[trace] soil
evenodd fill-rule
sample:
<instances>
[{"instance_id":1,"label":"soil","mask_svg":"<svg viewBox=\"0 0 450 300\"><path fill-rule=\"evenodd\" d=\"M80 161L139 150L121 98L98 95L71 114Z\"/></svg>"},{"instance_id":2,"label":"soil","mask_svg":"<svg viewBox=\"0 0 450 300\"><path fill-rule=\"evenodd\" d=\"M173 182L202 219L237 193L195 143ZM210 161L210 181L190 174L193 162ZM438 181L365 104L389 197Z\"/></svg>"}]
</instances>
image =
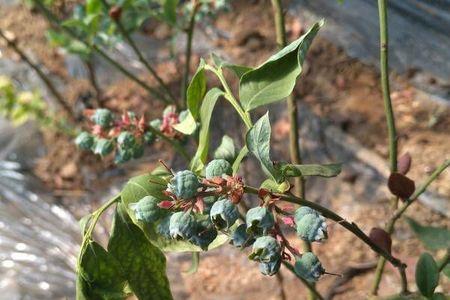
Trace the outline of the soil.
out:
<instances>
[{"instance_id":1,"label":"soil","mask_svg":"<svg viewBox=\"0 0 450 300\"><path fill-rule=\"evenodd\" d=\"M349 57L341 50L319 36L309 52L302 77L296 89L299 101L306 104L316 114L354 137L366 147L387 158L388 152L386 145L387 135L379 83L379 73L376 68ZM305 289L293 275L286 270L281 271L283 279L280 285L280 278L270 278L260 275L256 265L246 258L246 251L240 252L229 245L202 255L199 271L191 275L180 272L189 268L188 255L169 255L169 276L175 288L177 299L280 299L282 289L289 299L305 299ZM450 107L431 101L429 96L409 84L407 75L391 74L393 102L399 138L399 153L409 152L413 158L413 165L409 176L418 182L445 159L450 159ZM103 161L91 154L79 152L73 144L72 139L57 133L45 131L44 138L48 151L36 164L36 173L50 189L61 195L84 193L107 186L114 178L123 177L128 173L148 170L151 164L148 158L125 166L115 167L110 160ZM276 48L270 1L234 1L232 13L220 15L214 22L217 28L231 34L229 39L221 38L213 43L234 62L254 66L265 60ZM23 5L3 7L0 12L0 27L11 31L16 35L20 45L33 55L49 72L63 79L70 88L65 92L69 102L74 105L80 102L90 87L68 76L61 53L48 45L43 33L48 26L44 20ZM329 241L314 246L328 272L342 273L346 266L376 261L376 257L366 246L336 224L330 224ZM328 203L330 207L358 224L367 232L374 226L383 226L389 211L388 199L381 199L376 202L355 201L351 196L343 196L357 187L341 179L338 183L340 191L338 198L334 198ZM131 110L145 114L148 119L159 116L163 109L162 105L148 97L143 90L128 80L124 80L103 88L104 93L101 105L117 112ZM398 224L393 243L393 254L408 263L407 274L410 282L414 282L414 265L419 255L424 249L411 232L405 221L401 220ZM370 272L355 278L341 288L340 293L333 299L365 299L374 277ZM422 206L418 205L407 213L422 224L450 227L450 221ZM157 66L166 81L176 90L179 85L179 67L175 61L161 63ZM398 289L398 274L389 264L381 286L382 295L394 294ZM433 189L441 195L450 195L450 172L445 172L433 185ZM288 33L291 40L302 34L305 30L302 21L288 15ZM148 157L170 160L172 153L165 144L158 144L147 152ZM288 127L277 129L276 146L286 151ZM318 290L325 292L332 285L336 277L328 275L318 283ZM449 279L443 279L438 289L450 291ZM7 49L4 54L7 58L15 55ZM298 246L298 239L291 234L293 242ZM443 253L432 253L437 257L442 257ZM191 67L195 71L196 58Z\"/></svg>"}]
</instances>

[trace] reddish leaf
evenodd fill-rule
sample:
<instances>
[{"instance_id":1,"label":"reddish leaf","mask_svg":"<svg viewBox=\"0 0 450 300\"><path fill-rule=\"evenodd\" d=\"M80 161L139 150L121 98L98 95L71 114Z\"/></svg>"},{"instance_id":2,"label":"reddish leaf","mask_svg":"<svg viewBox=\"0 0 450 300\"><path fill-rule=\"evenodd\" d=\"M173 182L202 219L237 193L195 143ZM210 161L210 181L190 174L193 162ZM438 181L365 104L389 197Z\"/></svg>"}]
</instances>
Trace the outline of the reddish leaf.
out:
<instances>
[{"instance_id":1,"label":"reddish leaf","mask_svg":"<svg viewBox=\"0 0 450 300\"><path fill-rule=\"evenodd\" d=\"M412 160L411 155L407 152L404 154L399 158L397 163L398 173L405 175L407 174L410 169Z\"/></svg>"},{"instance_id":2,"label":"reddish leaf","mask_svg":"<svg viewBox=\"0 0 450 300\"><path fill-rule=\"evenodd\" d=\"M173 202L171 201L165 200L160 202L159 201L158 206L161 208L165 209L169 209L173 206Z\"/></svg>"},{"instance_id":3,"label":"reddish leaf","mask_svg":"<svg viewBox=\"0 0 450 300\"><path fill-rule=\"evenodd\" d=\"M388 233L384 230L376 227L371 229L369 236L372 241L381 248L388 252L389 253L391 253L391 248L392 242L391 238Z\"/></svg>"},{"instance_id":4,"label":"reddish leaf","mask_svg":"<svg viewBox=\"0 0 450 300\"><path fill-rule=\"evenodd\" d=\"M122 8L119 6L113 6L109 11L109 15L112 19L116 21L119 20L122 12Z\"/></svg>"},{"instance_id":5,"label":"reddish leaf","mask_svg":"<svg viewBox=\"0 0 450 300\"><path fill-rule=\"evenodd\" d=\"M414 193L415 189L415 182L404 175L399 173L392 173L389 178L388 183L388 187L392 194L402 199L407 199Z\"/></svg>"}]
</instances>

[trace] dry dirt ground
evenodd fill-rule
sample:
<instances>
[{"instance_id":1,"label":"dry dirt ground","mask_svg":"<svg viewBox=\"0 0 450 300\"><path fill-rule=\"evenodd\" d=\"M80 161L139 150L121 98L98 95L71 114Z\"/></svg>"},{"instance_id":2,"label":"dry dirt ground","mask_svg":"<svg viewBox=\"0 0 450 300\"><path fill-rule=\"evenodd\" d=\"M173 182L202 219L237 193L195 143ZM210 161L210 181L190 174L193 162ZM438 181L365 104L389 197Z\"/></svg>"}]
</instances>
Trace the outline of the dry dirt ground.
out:
<instances>
[{"instance_id":1,"label":"dry dirt ground","mask_svg":"<svg viewBox=\"0 0 450 300\"><path fill-rule=\"evenodd\" d=\"M306 104L314 113L340 128L383 157L387 157L386 129L379 85L379 75L377 69L349 57L342 51L319 36L308 55L304 72L296 90L299 100ZM286 270L281 271L283 280L261 276L256 265L247 259L245 255L228 245L210 252L202 254L200 267L197 273L189 275L182 271L189 268L188 255L168 255L169 274L177 299L280 299L283 290L288 299L305 299L305 288ZM399 153L409 152L414 159L410 177L419 181L450 155L450 116L448 106L438 105L408 83L408 75L392 74L392 96L399 134ZM69 138L53 133L46 132L44 142L52 146L36 166L36 173L50 188L61 194L80 193L107 186L113 176L102 176L117 170L110 161L103 162L89 154L78 152ZM230 39L217 39L214 44L237 63L253 66L265 60L276 48L270 5L269 1L235 1L232 12L218 17L215 21L215 27L230 33ZM60 76L69 87L66 93L68 101L73 104L80 100L80 96L90 88L87 83L79 83L68 76L61 53L48 46L43 34L47 25L43 19L22 6L4 8L0 12L0 27L15 32L20 45L24 47L54 75ZM339 178L336 181L336 195L326 196L325 204L358 224L367 232L374 226L382 226L389 213L388 199L381 197L376 203L354 198L355 190L365 188ZM375 255L363 244L336 224L330 224L330 237L325 243L314 246L314 251L318 253L325 267L329 272L342 273L346 266L377 261ZM103 105L117 112L129 109L144 112L149 119L158 115L164 107L150 100L141 89L126 79L111 86L104 87ZM408 265L407 274L413 290L414 265L423 248L415 238L405 222L400 220L394 237L393 254L403 259ZM335 299L365 299L374 275L368 273L357 277L342 287ZM407 214L424 224L449 227L449 220L420 205L416 205ZM391 266L387 266L381 289L383 295L395 293L398 289L398 275ZM162 71L164 79L176 89L179 79L176 60L156 66ZM277 120L276 147L285 150L289 128L284 118ZM445 172L432 186L440 195L450 195L450 172ZM297 37L305 30L302 21L288 16L288 32L291 40ZM158 145L148 154L170 160L171 153L165 145ZM318 284L318 289L325 294L336 278L328 275ZM124 171L150 168L149 160L144 160L140 165L133 164ZM450 281L443 278L438 289L450 291ZM14 54L6 50L5 56L15 58ZM443 253L432 253L439 258ZM298 240L293 236L292 241L298 244ZM236 127L226 129L237 131Z\"/></svg>"}]
</instances>

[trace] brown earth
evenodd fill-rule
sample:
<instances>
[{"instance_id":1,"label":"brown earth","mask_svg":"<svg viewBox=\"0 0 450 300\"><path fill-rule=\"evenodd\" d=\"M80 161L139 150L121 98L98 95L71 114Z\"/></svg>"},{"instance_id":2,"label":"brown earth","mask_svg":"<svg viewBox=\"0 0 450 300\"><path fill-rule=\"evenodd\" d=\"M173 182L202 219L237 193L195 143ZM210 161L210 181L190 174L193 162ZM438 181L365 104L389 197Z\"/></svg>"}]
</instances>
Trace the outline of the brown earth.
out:
<instances>
[{"instance_id":1,"label":"brown earth","mask_svg":"<svg viewBox=\"0 0 450 300\"><path fill-rule=\"evenodd\" d=\"M341 49L318 37L309 53L303 75L297 87L298 98L305 103L317 114L356 138L365 146L372 149L382 156L387 157L386 128L379 84L379 75L377 69L347 56ZM261 276L255 264L246 259L246 255L229 246L203 254L198 272L192 275L182 273L181 278L175 277L182 270L187 270L189 264L185 256L169 255L169 274L175 289L181 285L185 294L181 293L178 299L280 299L280 285L278 279ZM392 74L392 97L399 136L399 153L409 152L413 158L413 166L409 176L418 181L429 173L445 158L450 158L450 119L449 108L432 102L429 97L409 84L407 76ZM270 5L269 1L235 1L232 12L220 16L215 22L216 27L231 34L230 40L220 39L214 43L231 57L234 62L252 66L264 61L276 48ZM63 195L107 186L111 179L101 175L116 169L109 160L103 161L92 155L78 152L73 145L72 140L59 134L45 132L45 143L50 146L47 155L37 163L36 173L50 188ZM72 79L68 78L61 55L47 44L43 34L47 25L41 17L30 13L27 7L19 6L14 8L2 9L0 13L0 27L15 32L21 46L25 47L52 73L62 78L72 87ZM330 224L330 237L327 242L314 246L328 272L340 273L349 265L375 261L376 257L366 246L336 224ZM118 112L129 110L144 112L148 118L158 116L164 107L151 100L140 88L126 79L109 87L105 87L104 106ZM350 196L331 199L330 207L358 224L367 232L374 226L382 226L389 213L387 199L381 199L375 203L356 202ZM415 238L404 220L398 224L393 245L393 253L408 264L407 274L412 287L414 280L414 266L419 254L425 249ZM355 278L343 287L341 293L335 299L365 299L374 276L370 273ZM449 220L420 205L416 205L407 214L424 224L449 227ZM283 269L283 287L288 299L305 299L305 289L293 275ZM381 287L382 295L395 293L398 289L398 275L392 267L388 266ZM171 86L178 86L177 66L174 61L157 66ZM445 172L432 187L442 195L450 195L450 172ZM294 39L305 30L301 20L288 16L290 39ZM166 146L161 144L150 150L151 154L169 160L171 155ZM74 103L87 88L72 88L67 93L70 103ZM317 285L320 291L325 292L336 278L328 275ZM151 163L145 159L141 164L130 164L129 170L148 169ZM357 187L342 181L340 196ZM288 130L281 130L276 142L285 144ZM450 291L449 279L442 279L440 289ZM434 254L437 258L444 254L440 252ZM298 240L293 236L292 241L298 245ZM6 56L13 56L12 52L6 51Z\"/></svg>"}]
</instances>

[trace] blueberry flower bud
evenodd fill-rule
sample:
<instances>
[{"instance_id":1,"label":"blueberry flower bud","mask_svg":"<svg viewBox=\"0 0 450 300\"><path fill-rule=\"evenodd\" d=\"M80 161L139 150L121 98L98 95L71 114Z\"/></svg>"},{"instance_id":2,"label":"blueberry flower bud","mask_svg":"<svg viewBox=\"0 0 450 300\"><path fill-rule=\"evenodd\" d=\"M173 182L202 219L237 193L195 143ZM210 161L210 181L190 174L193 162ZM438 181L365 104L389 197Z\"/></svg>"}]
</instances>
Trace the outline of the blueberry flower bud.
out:
<instances>
[{"instance_id":1,"label":"blueberry flower bud","mask_svg":"<svg viewBox=\"0 0 450 300\"><path fill-rule=\"evenodd\" d=\"M167 116L176 112L176 107L174 105L170 105L166 107L163 112L163 117Z\"/></svg>"},{"instance_id":2,"label":"blueberry flower bud","mask_svg":"<svg viewBox=\"0 0 450 300\"><path fill-rule=\"evenodd\" d=\"M260 262L268 263L269 262L275 262L281 259L281 248L278 242L274 237L270 236L264 236L257 238L253 245L252 252L249 256L250 259Z\"/></svg>"},{"instance_id":3,"label":"blueberry flower bud","mask_svg":"<svg viewBox=\"0 0 450 300\"><path fill-rule=\"evenodd\" d=\"M263 234L273 227L275 222L273 215L266 207L255 207L247 211L246 218L247 232L252 233L256 235L260 235Z\"/></svg>"},{"instance_id":4,"label":"blueberry flower bud","mask_svg":"<svg viewBox=\"0 0 450 300\"><path fill-rule=\"evenodd\" d=\"M214 241L217 236L217 231L214 227L209 218L203 220L197 221L196 232L189 240L189 241L195 245L199 246L202 250L206 251L207 250L209 245Z\"/></svg>"},{"instance_id":5,"label":"blueberry flower bud","mask_svg":"<svg viewBox=\"0 0 450 300\"><path fill-rule=\"evenodd\" d=\"M178 240L183 239L189 239L194 235L196 227L196 223L194 217L190 213L186 212L177 212L171 215L169 226L169 232L171 237Z\"/></svg>"},{"instance_id":6,"label":"blueberry flower bud","mask_svg":"<svg viewBox=\"0 0 450 300\"><path fill-rule=\"evenodd\" d=\"M201 186L199 181L197 177L193 172L188 170L183 170L185 171L180 171L176 173L174 177L171 179L167 189L170 192L174 194L179 198L184 199L189 199L194 197L197 193L198 188Z\"/></svg>"},{"instance_id":7,"label":"blueberry flower bud","mask_svg":"<svg viewBox=\"0 0 450 300\"><path fill-rule=\"evenodd\" d=\"M210 215L212 223L216 226L216 228L220 230L224 229L228 229L235 223L239 216L237 208L229 199L223 198L214 203L210 211Z\"/></svg>"},{"instance_id":8,"label":"blueberry flower bud","mask_svg":"<svg viewBox=\"0 0 450 300\"><path fill-rule=\"evenodd\" d=\"M233 233L232 236L231 241L232 245L233 245L238 248L244 248L250 245L254 242L254 238L246 232L246 225L244 224L240 224Z\"/></svg>"},{"instance_id":9,"label":"blueberry flower bud","mask_svg":"<svg viewBox=\"0 0 450 300\"><path fill-rule=\"evenodd\" d=\"M296 210L295 214L296 230L299 237L304 240L310 242L321 241L327 238L327 225L325 221L325 218L316 211L308 207L301 207Z\"/></svg>"},{"instance_id":10,"label":"blueberry flower bud","mask_svg":"<svg viewBox=\"0 0 450 300\"><path fill-rule=\"evenodd\" d=\"M156 198L152 196L146 196L137 202L133 207L135 214L137 220L146 223L153 223L161 219L167 214L167 210L162 209L157 205L160 201Z\"/></svg>"},{"instance_id":11,"label":"blueberry flower bud","mask_svg":"<svg viewBox=\"0 0 450 300\"><path fill-rule=\"evenodd\" d=\"M135 144L136 143L136 139L132 133L125 131L120 133L117 139L117 142L123 150L132 148Z\"/></svg>"},{"instance_id":12,"label":"blueberry flower bud","mask_svg":"<svg viewBox=\"0 0 450 300\"><path fill-rule=\"evenodd\" d=\"M281 259L278 259L278 260L271 262L266 262L268 263L262 262L259 265L259 269L262 274L268 276L272 276L276 274L279 270L281 265Z\"/></svg>"},{"instance_id":13,"label":"blueberry flower bud","mask_svg":"<svg viewBox=\"0 0 450 300\"><path fill-rule=\"evenodd\" d=\"M87 132L82 132L76 137L75 142L75 143L78 147L79 148L83 150L89 150L94 144L94 137L90 134Z\"/></svg>"},{"instance_id":14,"label":"blueberry flower bud","mask_svg":"<svg viewBox=\"0 0 450 300\"><path fill-rule=\"evenodd\" d=\"M306 280L310 282L316 282L325 271L316 255L311 252L307 252L302 255L302 257L296 261L295 266L295 272L300 276Z\"/></svg>"},{"instance_id":15,"label":"blueberry flower bud","mask_svg":"<svg viewBox=\"0 0 450 300\"><path fill-rule=\"evenodd\" d=\"M112 141L107 139L101 138L97 140L94 147L94 153L103 156L105 156L112 152L114 149L114 145Z\"/></svg>"},{"instance_id":16,"label":"blueberry flower bud","mask_svg":"<svg viewBox=\"0 0 450 300\"><path fill-rule=\"evenodd\" d=\"M208 180L214 177L222 177L222 175L231 175L232 173L232 168L229 162L223 159L213 159L206 167L205 172L205 176Z\"/></svg>"},{"instance_id":17,"label":"blueberry flower bud","mask_svg":"<svg viewBox=\"0 0 450 300\"><path fill-rule=\"evenodd\" d=\"M113 122L114 117L110 110L106 109L96 109L95 113L92 115L91 119L95 124L99 125L103 128L107 128L111 126Z\"/></svg>"}]
</instances>

